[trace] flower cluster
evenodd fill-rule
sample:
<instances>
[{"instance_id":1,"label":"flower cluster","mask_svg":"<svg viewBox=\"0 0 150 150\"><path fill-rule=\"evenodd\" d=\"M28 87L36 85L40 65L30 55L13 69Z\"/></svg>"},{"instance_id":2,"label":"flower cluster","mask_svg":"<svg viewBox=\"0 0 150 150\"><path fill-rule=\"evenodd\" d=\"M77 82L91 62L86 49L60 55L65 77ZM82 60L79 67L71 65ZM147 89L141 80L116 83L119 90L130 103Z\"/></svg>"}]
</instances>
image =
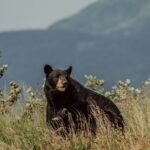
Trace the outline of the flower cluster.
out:
<instances>
[{"instance_id":1,"label":"flower cluster","mask_svg":"<svg viewBox=\"0 0 150 150\"><path fill-rule=\"evenodd\" d=\"M29 87L25 92L27 95L27 99L24 110L20 118L21 120L24 119L28 118L31 119L33 118L33 113L34 115L36 110L37 112L37 108L39 111L39 109L43 110L44 104L42 100L44 99L39 99L37 95L39 95L31 88L33 87Z\"/></svg>"},{"instance_id":2,"label":"flower cluster","mask_svg":"<svg viewBox=\"0 0 150 150\"><path fill-rule=\"evenodd\" d=\"M96 78L98 77L90 75L85 75L85 77L87 80L86 84L84 85L87 87L101 94L105 94L103 93L105 92L103 86L105 82L103 81L105 80L100 80Z\"/></svg>"},{"instance_id":3,"label":"flower cluster","mask_svg":"<svg viewBox=\"0 0 150 150\"><path fill-rule=\"evenodd\" d=\"M11 106L17 101L18 97L21 92L22 91L20 86L14 82L10 82L10 90L8 98L8 100L7 100L9 104L9 106Z\"/></svg>"},{"instance_id":4,"label":"flower cluster","mask_svg":"<svg viewBox=\"0 0 150 150\"><path fill-rule=\"evenodd\" d=\"M105 97L106 96L110 98L114 101L126 100L129 95L133 95L137 94L134 92L136 91L135 88L134 89L131 85L131 81L132 80L128 79L124 82L122 81L118 81L115 86L112 87L112 91L108 93L108 92L105 93Z\"/></svg>"},{"instance_id":5,"label":"flower cluster","mask_svg":"<svg viewBox=\"0 0 150 150\"><path fill-rule=\"evenodd\" d=\"M131 80L127 78L125 82L121 81L118 81L115 86L113 86L111 91L105 91L103 85L104 87L104 80L100 80L96 78L96 76L89 75L88 77L86 74L85 78L86 76L87 81L85 85L86 86L89 88L90 88L95 91L111 99L112 100L117 102L118 101L126 100L129 96L130 95L134 96L134 97L142 93L142 89L137 89L139 88L135 89L131 84ZM149 81L150 83L150 78Z\"/></svg>"},{"instance_id":6,"label":"flower cluster","mask_svg":"<svg viewBox=\"0 0 150 150\"><path fill-rule=\"evenodd\" d=\"M6 113L10 112L11 108L15 103L18 99L18 97L22 90L21 89L19 85L13 82L10 82L10 90L8 94L6 95L9 95L5 98L3 98L3 94L0 101L0 112L2 113Z\"/></svg>"},{"instance_id":7,"label":"flower cluster","mask_svg":"<svg viewBox=\"0 0 150 150\"><path fill-rule=\"evenodd\" d=\"M0 67L0 78L2 78L2 77L7 69L8 69L8 65L2 65L4 66Z\"/></svg>"},{"instance_id":8,"label":"flower cluster","mask_svg":"<svg viewBox=\"0 0 150 150\"><path fill-rule=\"evenodd\" d=\"M150 85L150 78L146 81L145 81L144 85Z\"/></svg>"}]
</instances>

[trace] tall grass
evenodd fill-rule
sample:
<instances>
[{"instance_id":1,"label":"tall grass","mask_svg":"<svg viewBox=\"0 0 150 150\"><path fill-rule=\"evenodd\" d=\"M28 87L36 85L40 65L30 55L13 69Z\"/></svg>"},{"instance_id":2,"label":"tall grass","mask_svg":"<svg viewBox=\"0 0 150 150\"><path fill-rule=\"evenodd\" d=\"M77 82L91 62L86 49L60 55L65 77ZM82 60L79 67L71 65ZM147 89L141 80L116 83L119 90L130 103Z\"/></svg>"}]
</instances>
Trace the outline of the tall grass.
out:
<instances>
[{"instance_id":1,"label":"tall grass","mask_svg":"<svg viewBox=\"0 0 150 150\"><path fill-rule=\"evenodd\" d=\"M142 88L140 94L137 94L130 90L130 85L120 87L121 91L119 92L125 96L119 100L121 101L114 101L121 111L125 121L125 130L124 135L118 131L116 131L110 128L106 128L102 125L100 120L98 116L97 122L98 126L96 138L89 134L78 134L80 135L73 134L72 138L68 138L66 139L62 137L57 135L52 129L47 127L45 118L45 111L46 101L42 95L38 92L31 89L23 90L21 96L17 97L20 102L22 98L28 101L21 109L20 111L18 107L9 107L10 110L0 114L0 149L3 150L65 150L101 150L150 150L150 98L147 91L150 90L149 86ZM113 97L114 90L109 96ZM116 89L119 90L119 88Z\"/></svg>"}]
</instances>

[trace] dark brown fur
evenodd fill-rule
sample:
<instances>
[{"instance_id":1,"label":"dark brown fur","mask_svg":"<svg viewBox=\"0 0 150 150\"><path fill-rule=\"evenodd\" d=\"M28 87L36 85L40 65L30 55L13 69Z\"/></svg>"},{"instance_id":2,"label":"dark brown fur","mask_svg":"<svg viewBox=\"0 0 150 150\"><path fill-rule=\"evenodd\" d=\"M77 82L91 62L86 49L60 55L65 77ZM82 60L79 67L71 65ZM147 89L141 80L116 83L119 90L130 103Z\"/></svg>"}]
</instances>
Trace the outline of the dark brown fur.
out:
<instances>
[{"instance_id":1,"label":"dark brown fur","mask_svg":"<svg viewBox=\"0 0 150 150\"><path fill-rule=\"evenodd\" d=\"M85 118L88 123L92 133L96 134L96 127L97 127L95 118L94 117L91 112L91 107L90 109L91 103L92 103L98 107L100 111L104 112L104 114L108 119L113 127L123 131L124 127L124 123L123 118L119 110L115 104L112 101L105 97L91 90L86 88L77 81L71 78L70 76L72 69L72 67L70 67L66 70L53 70L49 65L45 65L44 69L46 77L46 81L45 83L44 90L47 100L47 110L46 119L47 123L51 125L54 129L58 129L59 125L55 123L54 124L54 120L62 120L66 131L68 132L69 124L68 118L67 114L70 113L77 128L79 129L78 114L80 113ZM61 77L62 81L66 85L62 86L64 91L59 90L56 86L58 81L59 80L57 79Z\"/></svg>"}]
</instances>

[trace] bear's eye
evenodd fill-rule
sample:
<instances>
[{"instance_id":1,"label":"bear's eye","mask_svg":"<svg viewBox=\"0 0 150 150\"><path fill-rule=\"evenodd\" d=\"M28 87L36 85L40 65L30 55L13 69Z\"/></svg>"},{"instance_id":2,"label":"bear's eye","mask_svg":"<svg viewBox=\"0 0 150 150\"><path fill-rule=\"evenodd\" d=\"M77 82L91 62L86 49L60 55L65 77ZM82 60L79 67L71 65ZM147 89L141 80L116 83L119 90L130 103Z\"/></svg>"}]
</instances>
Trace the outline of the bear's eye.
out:
<instances>
[{"instance_id":1,"label":"bear's eye","mask_svg":"<svg viewBox=\"0 0 150 150\"><path fill-rule=\"evenodd\" d=\"M68 75L65 75L65 78L68 79Z\"/></svg>"},{"instance_id":2,"label":"bear's eye","mask_svg":"<svg viewBox=\"0 0 150 150\"><path fill-rule=\"evenodd\" d=\"M55 81L57 81L59 79L60 75L58 74L54 76L53 79Z\"/></svg>"},{"instance_id":3,"label":"bear's eye","mask_svg":"<svg viewBox=\"0 0 150 150\"><path fill-rule=\"evenodd\" d=\"M68 76L66 72L65 71L63 75L66 79Z\"/></svg>"},{"instance_id":4,"label":"bear's eye","mask_svg":"<svg viewBox=\"0 0 150 150\"><path fill-rule=\"evenodd\" d=\"M59 78L60 74L56 74L54 78Z\"/></svg>"}]
</instances>

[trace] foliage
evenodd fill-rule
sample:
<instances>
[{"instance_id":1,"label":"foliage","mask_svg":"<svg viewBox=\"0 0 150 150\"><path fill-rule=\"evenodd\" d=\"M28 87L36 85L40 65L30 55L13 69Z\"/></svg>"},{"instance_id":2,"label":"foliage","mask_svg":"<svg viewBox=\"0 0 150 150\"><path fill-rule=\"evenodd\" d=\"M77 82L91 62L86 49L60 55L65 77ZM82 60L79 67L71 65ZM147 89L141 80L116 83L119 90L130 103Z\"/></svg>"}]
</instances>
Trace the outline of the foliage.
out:
<instances>
[{"instance_id":1,"label":"foliage","mask_svg":"<svg viewBox=\"0 0 150 150\"><path fill-rule=\"evenodd\" d=\"M95 91L96 91L101 94L105 94L103 93L105 92L103 87L104 83L104 80L100 80L96 78L96 76L89 75L85 75L86 80L87 78L87 83L86 81L85 86Z\"/></svg>"},{"instance_id":2,"label":"foliage","mask_svg":"<svg viewBox=\"0 0 150 150\"><path fill-rule=\"evenodd\" d=\"M6 103L11 96L16 99L10 102L14 102L9 105L12 108L11 111L4 111L0 115L0 146L2 150L10 149L23 150L50 150L67 150L65 149L74 150L97 150L101 149L106 150L127 150L136 149L145 150L150 149L150 95L148 91L150 90L150 80L146 81L143 86L139 89L134 89L131 85L130 79L125 81L126 82L118 81L117 83L112 89L112 91L110 92L104 90L104 81L91 76L87 76L88 80L86 84L88 87L109 97L113 100L120 109L125 119L125 131L124 135L110 128L106 129L103 125L100 120L99 115L96 116L97 120L98 128L96 137L93 137L89 134L82 133L79 135L72 134L72 138L65 139L57 135L52 129L47 127L45 119L45 106L46 102L42 92L40 90L36 91L30 87L28 88L21 87L14 83L10 83L10 91L6 95L0 99ZM25 103L22 107L22 111L16 111L20 109L17 105L17 103L21 103L22 98Z\"/></svg>"},{"instance_id":3,"label":"foliage","mask_svg":"<svg viewBox=\"0 0 150 150\"><path fill-rule=\"evenodd\" d=\"M2 77L7 69L8 69L8 65L2 65L4 66L0 67L0 78L2 78Z\"/></svg>"},{"instance_id":4,"label":"foliage","mask_svg":"<svg viewBox=\"0 0 150 150\"><path fill-rule=\"evenodd\" d=\"M86 84L84 85L87 87L107 97L116 102L126 100L129 94L135 96L135 97L142 93L142 91L140 89L136 88L136 89L132 86L131 81L132 80L128 79L124 82L122 81L118 81L115 86L112 87L112 91L106 91L104 87L104 82L105 84L104 80L100 80L95 77L97 76L88 75L90 76L85 75L85 77L87 80ZM143 88L147 86L145 85L150 85L150 79L147 80L149 81L145 81L145 83L143 87Z\"/></svg>"},{"instance_id":5,"label":"foliage","mask_svg":"<svg viewBox=\"0 0 150 150\"><path fill-rule=\"evenodd\" d=\"M6 99L3 98L3 94L1 94L0 105L0 109L2 114L5 113L6 113L10 112L11 108L18 99L18 97L21 92L21 88L16 83L12 82L10 84L10 91L7 96L6 98L5 96Z\"/></svg>"}]
</instances>

